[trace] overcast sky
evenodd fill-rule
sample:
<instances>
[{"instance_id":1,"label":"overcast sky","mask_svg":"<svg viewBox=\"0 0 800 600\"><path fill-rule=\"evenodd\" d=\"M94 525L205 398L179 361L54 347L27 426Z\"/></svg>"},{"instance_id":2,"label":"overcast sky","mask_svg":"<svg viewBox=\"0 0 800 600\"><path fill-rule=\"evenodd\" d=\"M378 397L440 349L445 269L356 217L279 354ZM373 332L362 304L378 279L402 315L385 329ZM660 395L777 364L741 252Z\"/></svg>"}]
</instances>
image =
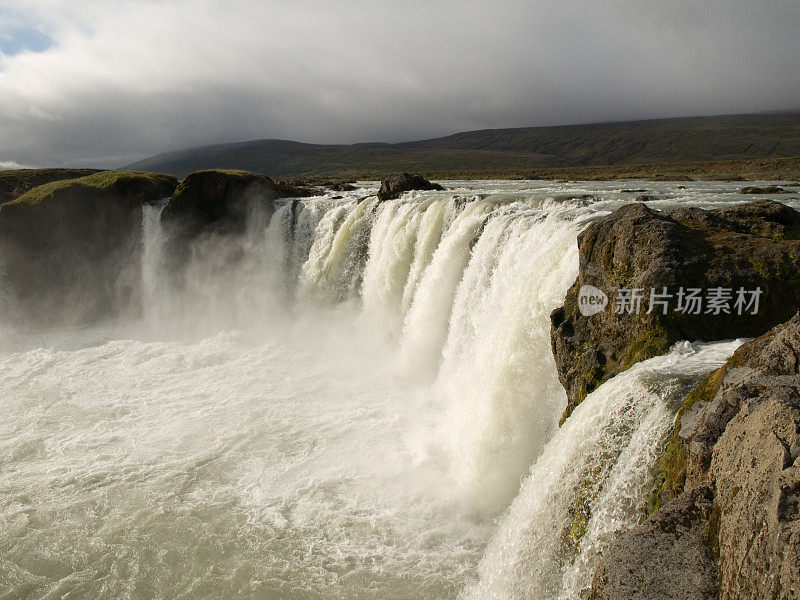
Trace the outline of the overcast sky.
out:
<instances>
[{"instance_id":1,"label":"overcast sky","mask_svg":"<svg viewBox=\"0 0 800 600\"><path fill-rule=\"evenodd\" d=\"M471 129L577 123L669 116L754 112L800 107L800 0L461 0L393 1L361 0L0 0L0 167L77 165L118 166L162 151L209 143L265 138L334 143L421 139Z\"/></svg>"}]
</instances>

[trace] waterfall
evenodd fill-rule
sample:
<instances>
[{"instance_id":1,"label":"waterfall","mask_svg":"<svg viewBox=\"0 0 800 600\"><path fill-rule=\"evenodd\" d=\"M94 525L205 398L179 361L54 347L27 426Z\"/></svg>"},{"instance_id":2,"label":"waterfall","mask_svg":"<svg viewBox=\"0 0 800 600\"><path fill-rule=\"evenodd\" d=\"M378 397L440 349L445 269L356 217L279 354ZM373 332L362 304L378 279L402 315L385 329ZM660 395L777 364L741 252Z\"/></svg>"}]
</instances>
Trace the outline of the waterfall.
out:
<instances>
[{"instance_id":1,"label":"waterfall","mask_svg":"<svg viewBox=\"0 0 800 600\"><path fill-rule=\"evenodd\" d=\"M21 566L8 586L12 594L125 595L131 588L166 597L192 596L205 589L219 597L351 598L578 599L584 595L600 558L615 536L646 518L657 459L686 389L730 356L738 342L676 346L669 355L642 362L599 387L558 427L566 401L550 349L550 318L578 274L577 236L588 223L620 205L616 182L572 190L574 201L562 188L528 182L459 182L448 191L414 192L383 203L365 185L352 192L276 201L274 211L253 214L244 233L208 232L191 242L182 265L164 268L170 244L160 222L162 205L143 206L142 256L132 257L131 268L141 268L143 316L90 328L23 336L19 352L0 354L0 394L9 399L1 407L0 451L10 465L0 484L0 521L11 525L2 559Z\"/></svg>"},{"instance_id":2,"label":"waterfall","mask_svg":"<svg viewBox=\"0 0 800 600\"><path fill-rule=\"evenodd\" d=\"M645 518L648 498L653 492L654 470L676 412L685 393L707 373L723 364L743 340L693 346L685 342L677 345L670 354L642 362L600 386L581 403L549 442L533 466L519 493L505 515L479 566L479 580L462 594L462 600L577 599L588 587L597 562L616 534L630 528Z\"/></svg>"},{"instance_id":3,"label":"waterfall","mask_svg":"<svg viewBox=\"0 0 800 600\"><path fill-rule=\"evenodd\" d=\"M571 209L554 209L547 212L512 205L490 218L472 251L472 256L455 294L447 338L442 351L442 363L436 386L446 400L447 416L439 435L447 440L453 463L450 471L456 482L478 500L477 509L489 515L506 507L518 491L520 480L553 433L566 403L566 397L557 376L550 346L550 313L561 304L566 291L574 279L577 261L576 224Z\"/></svg>"},{"instance_id":4,"label":"waterfall","mask_svg":"<svg viewBox=\"0 0 800 600\"><path fill-rule=\"evenodd\" d=\"M164 237L160 222L161 213L166 205L166 201L160 203L143 205L142 236L142 245L143 249L142 260L142 293L143 311L146 322L158 326L160 300L159 295L163 288L159 283L159 277L164 249Z\"/></svg>"},{"instance_id":5,"label":"waterfall","mask_svg":"<svg viewBox=\"0 0 800 600\"><path fill-rule=\"evenodd\" d=\"M441 352L447 334L454 296L472 254L472 247L483 227L493 206L489 201L479 200L468 204L454 220L444 235L420 281L404 323L402 359L407 368L430 375L434 373L439 365Z\"/></svg>"},{"instance_id":6,"label":"waterfall","mask_svg":"<svg viewBox=\"0 0 800 600\"><path fill-rule=\"evenodd\" d=\"M520 194L480 195L469 197L421 194L382 204L373 197L358 200L354 195L287 201L278 206L265 231L245 234L246 259L225 270L212 262L229 251L230 240L199 250L189 271L193 286L176 301L184 314L197 314L196 303L214 310L224 298L227 311L242 305L241 296L253 295L244 314L248 328L263 320L257 309L277 303L294 306L294 319L308 319L313 307L333 307L341 303L355 304L354 327L368 334L376 345L395 347L399 375L426 384L425 400L438 408L441 419L425 426L415 441L419 462L434 461L447 471L464 502L483 518L503 510L516 495L521 479L552 436L567 400L557 377L549 339L549 315L561 302L577 271L576 233L597 214L580 203L556 202ZM152 298L154 258L160 251L156 208L148 208L145 221L145 275L148 298ZM310 328L319 332L319 323L313 322Z\"/></svg>"},{"instance_id":7,"label":"waterfall","mask_svg":"<svg viewBox=\"0 0 800 600\"><path fill-rule=\"evenodd\" d=\"M301 297L327 302L339 302L349 298L356 293L360 286L368 253L368 247L371 229L378 203L377 198L357 202L354 206L340 205L327 212L317 226L314 241L310 250L308 259L302 267L300 286Z\"/></svg>"}]
</instances>

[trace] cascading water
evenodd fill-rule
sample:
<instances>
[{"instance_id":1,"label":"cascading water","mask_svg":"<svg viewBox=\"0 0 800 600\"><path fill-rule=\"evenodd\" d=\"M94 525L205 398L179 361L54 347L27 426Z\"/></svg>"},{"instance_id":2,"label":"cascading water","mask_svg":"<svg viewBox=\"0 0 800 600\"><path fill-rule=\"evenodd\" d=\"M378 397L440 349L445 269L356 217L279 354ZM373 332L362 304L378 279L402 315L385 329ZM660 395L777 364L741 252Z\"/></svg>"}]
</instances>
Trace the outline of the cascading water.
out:
<instances>
[{"instance_id":1,"label":"cascading water","mask_svg":"<svg viewBox=\"0 0 800 600\"><path fill-rule=\"evenodd\" d=\"M456 292L436 387L447 400L447 416L440 430L447 442L452 463L450 474L458 484L468 490L483 513L491 514L507 506L518 490L520 478L551 436L565 405L565 396L557 377L550 347L550 313L559 305L574 276L577 253L575 237L580 218L573 207L552 207L544 211L512 204L492 215L472 251L472 256Z\"/></svg>"},{"instance_id":2,"label":"cascading water","mask_svg":"<svg viewBox=\"0 0 800 600\"><path fill-rule=\"evenodd\" d=\"M576 599L589 587L594 568L603 550L608 547L615 533L626 530L641 521L647 513L647 501L653 490L654 468L682 397L707 373L722 365L743 340L691 347L687 342L677 345L670 354L640 363L604 384L585 399L557 432L535 464L493 538L479 567L479 580L461 595L463 600Z\"/></svg>"},{"instance_id":3,"label":"cascading water","mask_svg":"<svg viewBox=\"0 0 800 600\"><path fill-rule=\"evenodd\" d=\"M317 226L314 240L307 260L303 266L301 275L300 288L301 297L321 299L324 303L342 301L352 296L359 288L367 259L367 253L371 227L374 219L378 201L374 198L357 202L354 207L350 204L339 205L324 215Z\"/></svg>"},{"instance_id":4,"label":"cascading water","mask_svg":"<svg viewBox=\"0 0 800 600\"><path fill-rule=\"evenodd\" d=\"M147 322L158 324L159 316L158 307L160 303L159 293L160 289L158 283L161 266L160 262L164 252L164 237L160 222L161 213L166 205L166 201L158 204L144 204L143 209L143 219L142 242L143 251L142 264L143 310Z\"/></svg>"},{"instance_id":5,"label":"cascading water","mask_svg":"<svg viewBox=\"0 0 800 600\"><path fill-rule=\"evenodd\" d=\"M142 274L145 317L96 330L48 332L0 353L0 465L0 595L117 597L444 598L579 598L611 536L643 518L654 460L685 386L724 360L735 344L682 349L635 367L593 392L559 430L556 424L566 403L550 352L549 318L577 274L576 235L586 223L623 203L609 185L572 189L572 196L603 195L601 202L555 200L566 188L527 183L466 182L449 191L417 193L380 204L366 187L347 194L281 202L269 222L254 217L244 235L207 238L193 248L183 284L177 286L161 264L169 248L159 224L160 206L144 207ZM694 203L727 201L712 184L698 184L683 193Z\"/></svg>"}]
</instances>

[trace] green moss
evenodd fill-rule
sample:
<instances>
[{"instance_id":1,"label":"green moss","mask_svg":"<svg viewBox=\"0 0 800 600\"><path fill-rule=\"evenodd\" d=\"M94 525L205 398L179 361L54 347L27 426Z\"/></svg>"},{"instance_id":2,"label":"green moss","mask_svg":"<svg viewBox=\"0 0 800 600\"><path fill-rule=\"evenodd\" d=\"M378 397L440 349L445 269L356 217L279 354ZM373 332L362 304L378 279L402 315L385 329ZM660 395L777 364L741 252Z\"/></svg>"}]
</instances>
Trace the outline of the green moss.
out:
<instances>
[{"instance_id":1,"label":"green moss","mask_svg":"<svg viewBox=\"0 0 800 600\"><path fill-rule=\"evenodd\" d=\"M595 339L593 339L588 341L583 344L583 350L584 354L590 351L591 350L595 350L599 349L599 342Z\"/></svg>"},{"instance_id":2,"label":"green moss","mask_svg":"<svg viewBox=\"0 0 800 600\"><path fill-rule=\"evenodd\" d=\"M611 244L608 244L604 249L602 260L602 264L605 271L610 273L613 269L613 248Z\"/></svg>"},{"instance_id":3,"label":"green moss","mask_svg":"<svg viewBox=\"0 0 800 600\"><path fill-rule=\"evenodd\" d=\"M573 516L567 531L566 540L569 546L576 552L580 541L586 533L591 515L590 507L591 497L585 496L576 498Z\"/></svg>"},{"instance_id":4,"label":"green moss","mask_svg":"<svg viewBox=\"0 0 800 600\"><path fill-rule=\"evenodd\" d=\"M632 280L633 282L633 273L629 270L618 269L614 269L610 271L610 276L612 280L622 286L629 287L633 287Z\"/></svg>"},{"instance_id":5,"label":"green moss","mask_svg":"<svg viewBox=\"0 0 800 600\"><path fill-rule=\"evenodd\" d=\"M680 418L684 412L698 402L710 402L718 392L721 386L728 369L727 364L707 375L701 383L687 395L679 411L676 423L676 433L680 432Z\"/></svg>"},{"instance_id":6,"label":"green moss","mask_svg":"<svg viewBox=\"0 0 800 600\"><path fill-rule=\"evenodd\" d=\"M659 463L659 469L664 480L664 484L661 487L661 494L666 489L672 498L678 496L684 489L686 477L686 457L687 449L685 443L675 434L669 442L666 450ZM661 502L660 494L655 503L660 506Z\"/></svg>"},{"instance_id":7,"label":"green moss","mask_svg":"<svg viewBox=\"0 0 800 600\"><path fill-rule=\"evenodd\" d=\"M656 484L652 493L648 499L646 507L646 513L648 517L659 510L662 504L663 491L667 482L662 475L658 474L656 476Z\"/></svg>"},{"instance_id":8,"label":"green moss","mask_svg":"<svg viewBox=\"0 0 800 600\"><path fill-rule=\"evenodd\" d=\"M686 410L699 402L702 403L711 401L719 390L727 372L727 364L707 375L703 381L686 396L682 405L677 414L673 434L659 463L660 478L664 481L653 503L656 507L661 505L663 491L667 490L670 497L676 497L684 490L686 477L686 460L687 448L686 443L680 435L681 427L681 419Z\"/></svg>"},{"instance_id":9,"label":"green moss","mask_svg":"<svg viewBox=\"0 0 800 600\"><path fill-rule=\"evenodd\" d=\"M594 369L583 368L577 376L577 385L575 393L576 395L575 408L585 399L587 395L595 390L602 382L601 376L597 374ZM563 413L559 422L559 427L562 425L571 413L569 406ZM584 361L578 358L580 365L584 367Z\"/></svg>"},{"instance_id":10,"label":"green moss","mask_svg":"<svg viewBox=\"0 0 800 600\"><path fill-rule=\"evenodd\" d=\"M669 337L666 330L662 327L658 325L654 325L645 328L630 345L629 350L621 362L622 370L626 370L637 363L663 354L668 351L670 344Z\"/></svg>"},{"instance_id":11,"label":"green moss","mask_svg":"<svg viewBox=\"0 0 800 600\"><path fill-rule=\"evenodd\" d=\"M667 490L672 498L684 491L686 476L687 440L680 436L682 418L686 411L699 403L708 403L716 396L720 389L728 372L732 369L740 367L749 361L775 334L771 331L758 338L761 343L750 342L741 346L728 361L725 365L707 375L699 385L686 396L682 405L677 414L673 434L659 463L660 478L664 481L659 492L652 502L653 506L661 506L663 490Z\"/></svg>"},{"instance_id":12,"label":"green moss","mask_svg":"<svg viewBox=\"0 0 800 600\"><path fill-rule=\"evenodd\" d=\"M708 521L702 532L703 537L706 542L711 548L714 555L718 557L720 551L719 540L719 536L721 520L721 509L716 503L708 520Z\"/></svg>"},{"instance_id":13,"label":"green moss","mask_svg":"<svg viewBox=\"0 0 800 600\"><path fill-rule=\"evenodd\" d=\"M594 249L595 237L587 235L579 238L579 249L582 254L588 258L590 258Z\"/></svg>"},{"instance_id":14,"label":"green moss","mask_svg":"<svg viewBox=\"0 0 800 600\"><path fill-rule=\"evenodd\" d=\"M9 204L23 204L36 205L52 197L56 194L67 190L78 193L84 190L106 190L111 188L128 189L135 187L143 183L148 183L157 188L169 189L174 187L175 179L169 175L126 171L105 171L75 179L59 180L41 185L30 190Z\"/></svg>"},{"instance_id":15,"label":"green moss","mask_svg":"<svg viewBox=\"0 0 800 600\"><path fill-rule=\"evenodd\" d=\"M611 463L611 456L606 454L600 460L596 466L585 474L576 492L570 512L571 516L569 524L562 533L562 540L573 553L577 552L580 543L588 529L588 525L592 515L591 510L591 504L597 497L601 489L600 482L605 476Z\"/></svg>"},{"instance_id":16,"label":"green moss","mask_svg":"<svg viewBox=\"0 0 800 600\"><path fill-rule=\"evenodd\" d=\"M214 169L205 172L210 172L217 173L225 175L229 177L237 178L243 180L249 180L255 178L261 178L265 177L264 175L250 171L241 169Z\"/></svg>"},{"instance_id":17,"label":"green moss","mask_svg":"<svg viewBox=\"0 0 800 600\"><path fill-rule=\"evenodd\" d=\"M44 169L24 169L5 171L0 171L0 205L8 202L20 196L29 190L41 185L58 180L77 179L100 171L96 169L76 169L54 168L46 168Z\"/></svg>"}]
</instances>

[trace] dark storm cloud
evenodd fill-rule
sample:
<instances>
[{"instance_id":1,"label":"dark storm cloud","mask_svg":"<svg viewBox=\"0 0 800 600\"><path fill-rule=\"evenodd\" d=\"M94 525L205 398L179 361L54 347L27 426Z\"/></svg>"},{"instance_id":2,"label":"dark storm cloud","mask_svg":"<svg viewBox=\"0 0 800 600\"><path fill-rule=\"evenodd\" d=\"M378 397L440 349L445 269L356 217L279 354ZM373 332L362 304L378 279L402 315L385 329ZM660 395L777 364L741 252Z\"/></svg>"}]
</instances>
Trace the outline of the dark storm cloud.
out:
<instances>
[{"instance_id":1,"label":"dark storm cloud","mask_svg":"<svg viewBox=\"0 0 800 600\"><path fill-rule=\"evenodd\" d=\"M322 142L393 141L437 136L458 130L800 108L800 35L800 3L795 0L672 0L577 0L380 2L363 0L286 2L194 0L157 1L107 0L63 2L59 0L1 0L0 5L0 40L28 30L53 45L17 44L17 53L0 55L0 165L89 164L113 166L168 149L215 142L270 137Z\"/></svg>"}]
</instances>

